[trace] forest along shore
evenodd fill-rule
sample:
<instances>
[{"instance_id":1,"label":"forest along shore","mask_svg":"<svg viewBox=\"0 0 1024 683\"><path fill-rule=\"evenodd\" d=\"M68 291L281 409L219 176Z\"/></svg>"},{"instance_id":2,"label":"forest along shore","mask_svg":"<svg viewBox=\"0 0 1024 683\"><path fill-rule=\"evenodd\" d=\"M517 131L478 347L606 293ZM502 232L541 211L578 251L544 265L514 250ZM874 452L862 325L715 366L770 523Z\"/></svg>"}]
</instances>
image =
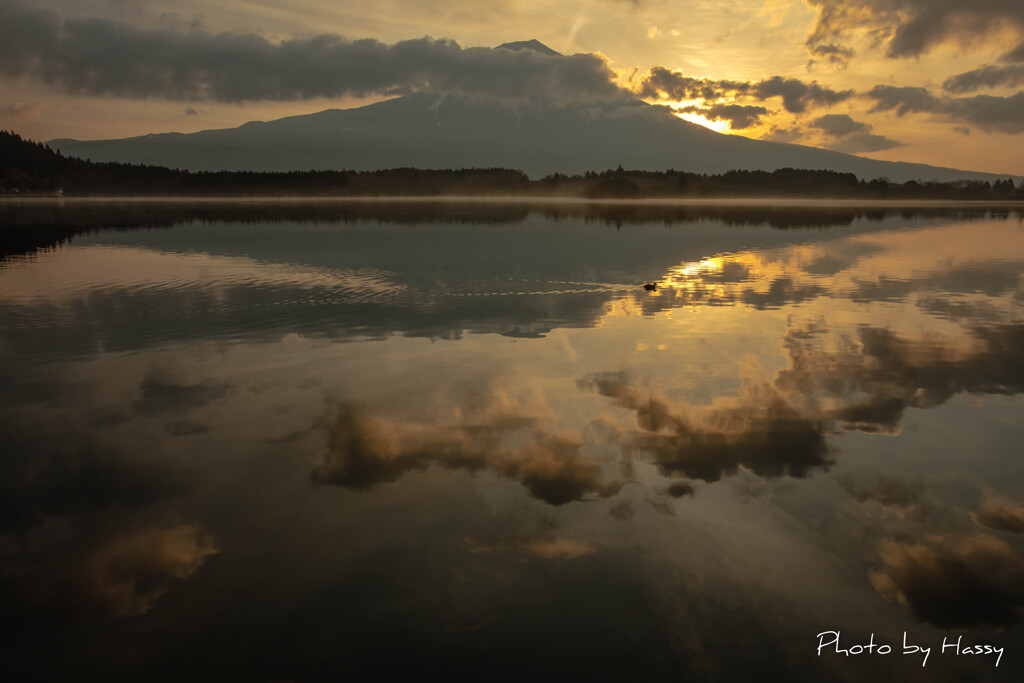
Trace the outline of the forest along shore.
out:
<instances>
[{"instance_id":1,"label":"forest along shore","mask_svg":"<svg viewBox=\"0 0 1024 683\"><path fill-rule=\"evenodd\" d=\"M894 183L882 178L865 181L848 172L786 168L769 171L734 170L715 175L697 174L674 170L646 171L617 168L570 176L557 173L535 180L520 171L500 168L478 169L426 169L402 168L372 171L322 170L279 172L222 171L202 172L111 162L99 163L65 156L40 143L25 140L16 134L0 130L0 193L4 196L44 197L109 195L120 196L205 196L252 195L357 197L386 196L428 197L441 196L549 197L603 199L765 197L904 200L1024 201L1024 180L1017 186L1012 178L994 181L916 182Z\"/></svg>"}]
</instances>

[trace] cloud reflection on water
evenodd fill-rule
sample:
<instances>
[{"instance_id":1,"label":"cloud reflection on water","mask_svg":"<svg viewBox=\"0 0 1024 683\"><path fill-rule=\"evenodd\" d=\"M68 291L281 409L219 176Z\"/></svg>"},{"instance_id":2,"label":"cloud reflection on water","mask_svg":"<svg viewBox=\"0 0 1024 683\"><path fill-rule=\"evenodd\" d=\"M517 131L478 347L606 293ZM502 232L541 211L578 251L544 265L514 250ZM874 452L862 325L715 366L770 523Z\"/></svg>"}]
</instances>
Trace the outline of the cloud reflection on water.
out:
<instances>
[{"instance_id":1,"label":"cloud reflection on water","mask_svg":"<svg viewBox=\"0 0 1024 683\"><path fill-rule=\"evenodd\" d=\"M0 439L5 444L0 491L3 502L0 517L0 551L5 565L0 591L10 598L11 616L22 618L38 608L58 614L133 616L147 613L174 582L189 578L204 565L207 557L220 551L216 540L199 525L181 520L167 510L167 504L188 495L194 486L190 476L178 468L119 455L78 439L67 425L49 428L51 433L36 433L6 421L0 425Z\"/></svg>"},{"instance_id":2,"label":"cloud reflection on water","mask_svg":"<svg viewBox=\"0 0 1024 683\"><path fill-rule=\"evenodd\" d=\"M604 477L605 463L590 453L578 432L552 430L538 417L497 413L487 415L479 422L446 426L403 423L372 417L353 405L341 404L326 422L327 447L322 456L322 462L313 472L313 482L364 490L381 483L395 481L408 471L424 469L432 464L451 469L479 470L487 468L502 476L518 480L537 498L551 504L559 505L591 495L607 497L615 494L622 483Z\"/></svg>"},{"instance_id":3,"label":"cloud reflection on water","mask_svg":"<svg viewBox=\"0 0 1024 683\"><path fill-rule=\"evenodd\" d=\"M971 517L978 525L997 531L1024 534L1024 505L994 492L990 488L984 492L982 499L977 507L971 511Z\"/></svg>"},{"instance_id":4,"label":"cloud reflection on water","mask_svg":"<svg viewBox=\"0 0 1024 683\"><path fill-rule=\"evenodd\" d=\"M560 647L567 632L581 653L613 649L643 677L750 677L737 651L800 681L828 679L798 648L826 616L846 632L937 635L931 627L1000 627L1011 645L1020 642L1021 513L1014 467L1015 397L1024 387L1020 226L1007 220L871 225L820 233L731 230L720 223L589 225L580 209L555 228L534 216L510 230L478 223L331 225L204 224L165 230L80 235L66 248L0 264L0 356L0 402L10 410L2 436L14 448L1 463L3 596L16 596L18 625L37 617L40 630L94 618L119 653L121 636L142 654L134 674L159 660L169 680L187 676L177 655L206 653L226 667L299 679L344 661L366 664L402 647L438 667L457 654L484 671L488 662L520 661L523 638L540 638L566 673L582 662ZM856 680L896 678L891 662L873 677L843 661L834 669ZM953 681L973 665L934 670ZM730 644L738 628L757 637ZM311 649L317 661L292 669ZM639 289L649 274L659 291Z\"/></svg>"},{"instance_id":5,"label":"cloud reflection on water","mask_svg":"<svg viewBox=\"0 0 1024 683\"><path fill-rule=\"evenodd\" d=\"M406 472L436 465L451 469L490 470L502 476L520 480L536 498L559 505L593 494L610 497L622 483L604 476L608 462L628 462L632 453L653 460L665 476L716 482L742 468L761 477L807 477L815 471L826 471L835 461L828 437L846 430L897 435L905 409L939 407L959 393L1014 395L1024 390L1020 351L1024 346L1024 326L1008 325L973 329L959 337L902 337L884 329L861 328L858 342L832 352L815 347L817 334L792 334L785 340L790 362L769 384L748 386L742 395L706 407L673 400L633 384L625 372L590 375L576 382L581 393L593 392L635 416L635 430L621 431L614 413L596 415L592 423L604 425L597 441L586 442L580 430L552 429L557 415L488 413L476 421L434 424L385 420L353 405L342 404L324 425L328 444L321 464L314 472L314 480L361 490L398 479Z\"/></svg>"},{"instance_id":6,"label":"cloud reflection on water","mask_svg":"<svg viewBox=\"0 0 1024 683\"><path fill-rule=\"evenodd\" d=\"M929 536L922 540L894 539L884 542L879 550L884 567L870 573L871 582L883 596L907 606L916 618L943 629L989 626L1005 627L1017 623L1024 608L1024 557L1008 543L991 535L977 534L968 536L952 535Z\"/></svg>"}]
</instances>

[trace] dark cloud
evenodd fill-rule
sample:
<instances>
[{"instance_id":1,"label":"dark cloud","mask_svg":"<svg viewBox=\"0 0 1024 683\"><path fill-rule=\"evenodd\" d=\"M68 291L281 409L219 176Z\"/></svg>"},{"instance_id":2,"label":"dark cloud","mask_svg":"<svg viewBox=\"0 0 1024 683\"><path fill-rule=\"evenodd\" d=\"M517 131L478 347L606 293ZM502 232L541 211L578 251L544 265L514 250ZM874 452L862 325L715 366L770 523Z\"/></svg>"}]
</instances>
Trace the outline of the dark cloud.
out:
<instances>
[{"instance_id":1,"label":"dark cloud","mask_svg":"<svg viewBox=\"0 0 1024 683\"><path fill-rule=\"evenodd\" d=\"M811 62L812 65L820 61L822 61L831 66L836 66L845 67L854 56L855 52L853 49L835 44L820 44L807 47L812 57Z\"/></svg>"},{"instance_id":2,"label":"dark cloud","mask_svg":"<svg viewBox=\"0 0 1024 683\"><path fill-rule=\"evenodd\" d=\"M399 94L422 88L493 96L511 100L540 98L556 102L615 98L625 96L612 82L613 75L605 62L595 55L551 56L534 50L494 50L487 48L461 48L455 41L425 37L388 45L372 39L351 40L332 33L273 42L257 34L234 32L211 34L197 27L175 26L145 30L125 23L95 18L62 18L55 13L15 3L0 4L0 72L11 77L31 77L68 92L140 98L157 97L175 100L240 102L262 100L286 101L349 95Z\"/></svg>"},{"instance_id":3,"label":"dark cloud","mask_svg":"<svg viewBox=\"0 0 1024 683\"><path fill-rule=\"evenodd\" d=\"M865 123L856 121L846 114L828 114L811 121L810 126L822 130L825 134L836 137L840 137L856 133L869 131L870 127Z\"/></svg>"},{"instance_id":4,"label":"dark cloud","mask_svg":"<svg viewBox=\"0 0 1024 683\"><path fill-rule=\"evenodd\" d=\"M774 142L789 143L799 140L803 137L803 133L798 130L781 128L773 126L769 132L761 137L760 139Z\"/></svg>"},{"instance_id":5,"label":"dark cloud","mask_svg":"<svg viewBox=\"0 0 1024 683\"><path fill-rule=\"evenodd\" d=\"M946 113L959 120L975 125L981 129L1006 133L1024 133L1024 92L1019 92L1009 97L982 95L966 98L952 99Z\"/></svg>"},{"instance_id":6,"label":"dark cloud","mask_svg":"<svg viewBox=\"0 0 1024 683\"><path fill-rule=\"evenodd\" d=\"M987 626L1004 627L1018 623L1024 603L1024 558L1006 542L989 535L980 534L972 536L944 536L930 537L921 542L893 539L882 544L880 551L884 567L870 573L871 582L883 597L906 605L917 619L942 629L983 627Z\"/></svg>"},{"instance_id":7,"label":"dark cloud","mask_svg":"<svg viewBox=\"0 0 1024 683\"><path fill-rule=\"evenodd\" d=\"M948 43L966 46L1008 29L1015 32L1020 43L1005 55L1003 59L1019 59L1019 53L1024 53L1024 5L1017 0L983 0L967 3L948 0L807 0L808 4L818 9L818 17L806 44L812 53L820 47L835 47L835 41L855 31L865 31L875 42L885 45L889 58L911 57L923 54L940 45Z\"/></svg>"},{"instance_id":8,"label":"dark cloud","mask_svg":"<svg viewBox=\"0 0 1024 683\"><path fill-rule=\"evenodd\" d=\"M810 106L832 105L846 100L853 96L853 90L836 91L815 82L806 83L797 79L789 79L778 76L757 82L749 82L725 80L699 79L671 71L663 67L653 67L639 84L636 91L639 96L650 99L685 100L691 99L716 100L728 96L736 97L743 96L762 101L777 97L781 98L785 109L792 113L802 113Z\"/></svg>"},{"instance_id":9,"label":"dark cloud","mask_svg":"<svg viewBox=\"0 0 1024 683\"><path fill-rule=\"evenodd\" d=\"M650 68L648 73L637 86L637 94L642 97L652 99L658 98L673 100L701 99L706 100L714 100L736 93L744 94L750 90L751 84L747 82L724 80L700 79L687 76L660 66Z\"/></svg>"},{"instance_id":10,"label":"dark cloud","mask_svg":"<svg viewBox=\"0 0 1024 683\"><path fill-rule=\"evenodd\" d=\"M503 413L487 414L479 422L448 426L413 424L378 418L355 406L343 402L323 424L328 444L312 476L314 482L367 490L384 483L396 481L409 471L424 470L433 465L451 469L490 470L501 476L521 481L534 497L554 505L579 500L589 495L611 496L622 484L606 478L602 464L585 452L584 444L578 435L547 430L541 418Z\"/></svg>"},{"instance_id":11,"label":"dark cloud","mask_svg":"<svg viewBox=\"0 0 1024 683\"><path fill-rule=\"evenodd\" d=\"M943 84L943 88L948 92L957 93L973 92L982 88L990 88L1002 86L1016 86L1024 84L1024 64L1016 65L1003 66L989 65L948 78Z\"/></svg>"},{"instance_id":12,"label":"dark cloud","mask_svg":"<svg viewBox=\"0 0 1024 683\"><path fill-rule=\"evenodd\" d=\"M687 482L678 481L669 485L666 492L670 496L674 498L681 498L685 496L693 496L696 492L696 488L691 484Z\"/></svg>"},{"instance_id":13,"label":"dark cloud","mask_svg":"<svg viewBox=\"0 0 1024 683\"><path fill-rule=\"evenodd\" d=\"M759 123L761 118L768 114L768 109L758 106L747 106L734 104L724 105L720 104L708 107L690 106L675 108L678 112L699 114L710 120L729 120L730 128L738 130L748 128Z\"/></svg>"},{"instance_id":14,"label":"dark cloud","mask_svg":"<svg viewBox=\"0 0 1024 683\"><path fill-rule=\"evenodd\" d=\"M1005 97L982 95L960 98L937 98L924 88L914 87L900 87L877 85L865 95L877 102L871 111L895 111L900 117L910 113L932 113L945 116L952 120L975 125L985 130L1014 134L1024 132L1024 91Z\"/></svg>"},{"instance_id":15,"label":"dark cloud","mask_svg":"<svg viewBox=\"0 0 1024 683\"><path fill-rule=\"evenodd\" d=\"M899 146L903 143L882 136L870 133L872 127L865 123L856 121L846 114L827 114L816 119L808 125L821 131L826 135L834 139L823 146L829 149L849 153L879 151Z\"/></svg>"},{"instance_id":16,"label":"dark cloud","mask_svg":"<svg viewBox=\"0 0 1024 683\"><path fill-rule=\"evenodd\" d=\"M992 530L1016 533L1024 533L1024 505L991 492L987 492L981 502L971 513L971 517L978 524Z\"/></svg>"},{"instance_id":17,"label":"dark cloud","mask_svg":"<svg viewBox=\"0 0 1024 683\"><path fill-rule=\"evenodd\" d=\"M804 416L773 392L751 396L736 408L709 411L699 416L688 417L682 408L630 385L621 373L591 376L579 383L582 388L589 388L613 400L614 404L634 412L640 429L623 441L631 449L650 455L665 476L679 475L711 482L736 473L741 466L762 477L806 477L815 469L826 469L832 464L825 438L827 429L824 423Z\"/></svg>"},{"instance_id":18,"label":"dark cloud","mask_svg":"<svg viewBox=\"0 0 1024 683\"><path fill-rule=\"evenodd\" d=\"M1011 62L1024 62L1024 40L1019 45L1009 52L1002 56L1002 61Z\"/></svg>"},{"instance_id":19,"label":"dark cloud","mask_svg":"<svg viewBox=\"0 0 1024 683\"><path fill-rule=\"evenodd\" d=\"M840 152L856 154L855 153L880 151L902 146L904 143L879 135L867 133L861 133L849 136L825 145L825 148Z\"/></svg>"},{"instance_id":20,"label":"dark cloud","mask_svg":"<svg viewBox=\"0 0 1024 683\"><path fill-rule=\"evenodd\" d=\"M939 111L942 106L941 100L932 95L926 88L916 87L902 87L877 85L867 92L866 96L877 101L872 111L886 111L895 110L900 117L913 112L932 112Z\"/></svg>"},{"instance_id":21,"label":"dark cloud","mask_svg":"<svg viewBox=\"0 0 1024 683\"><path fill-rule=\"evenodd\" d=\"M852 90L836 91L820 85L816 82L806 83L797 79L785 79L779 76L755 84L752 89L753 94L761 99L767 99L771 97L781 97L786 110L792 113L802 113L810 106L821 106L837 104L850 98L854 94Z\"/></svg>"}]
</instances>

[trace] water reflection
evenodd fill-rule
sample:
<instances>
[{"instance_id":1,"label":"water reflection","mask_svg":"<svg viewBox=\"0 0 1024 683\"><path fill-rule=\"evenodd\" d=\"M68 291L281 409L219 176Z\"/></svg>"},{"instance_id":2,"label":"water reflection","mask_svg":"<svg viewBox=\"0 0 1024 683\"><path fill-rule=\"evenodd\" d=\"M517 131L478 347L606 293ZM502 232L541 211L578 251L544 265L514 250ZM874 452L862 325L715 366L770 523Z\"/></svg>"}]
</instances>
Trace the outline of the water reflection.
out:
<instances>
[{"instance_id":1,"label":"water reflection","mask_svg":"<svg viewBox=\"0 0 1024 683\"><path fill-rule=\"evenodd\" d=\"M988 490L977 508L971 512L972 519L978 524L991 530L1018 533L1024 533L1024 505L1015 502Z\"/></svg>"},{"instance_id":2,"label":"water reflection","mask_svg":"<svg viewBox=\"0 0 1024 683\"><path fill-rule=\"evenodd\" d=\"M585 445L580 433L551 431L540 417L510 413L485 413L469 424L409 424L377 419L349 405L341 405L326 427L328 447L313 474L313 482L365 489L386 482L393 482L410 470L423 470L431 465L472 471L489 468L500 476L520 480L534 497L555 505L581 499L588 494L606 497L616 493L621 484L615 481L601 482L601 460L585 453Z\"/></svg>"},{"instance_id":3,"label":"water reflection","mask_svg":"<svg viewBox=\"0 0 1024 683\"><path fill-rule=\"evenodd\" d=\"M724 474L735 474L740 466L762 477L788 476L802 478L816 468L827 468L830 463L825 436L827 426L819 421L802 414L771 389L760 391L753 389L735 406L703 411L687 405L673 405L660 396L648 395L627 383L623 377L613 375L584 380L580 385L595 388L600 395L610 398L615 405L633 412L639 429L631 433L622 443L623 448L650 455L665 476L675 475L712 482L720 480Z\"/></svg>"},{"instance_id":4,"label":"water reflection","mask_svg":"<svg viewBox=\"0 0 1024 683\"><path fill-rule=\"evenodd\" d=\"M188 495L194 484L184 472L168 465L148 463L137 457L124 457L50 423L41 433L6 419L0 429L4 449L2 485L3 514L0 518L0 531L5 539L3 589L10 617L24 618L36 613L94 616L98 613L126 618L147 613L172 584L193 575L211 554L218 552L217 542L202 527L161 511L161 505Z\"/></svg>"},{"instance_id":5,"label":"water reflection","mask_svg":"<svg viewBox=\"0 0 1024 683\"><path fill-rule=\"evenodd\" d=\"M1024 557L1007 542L988 534L929 536L922 540L894 539L884 542L879 549L884 568L870 572L871 582L884 597L907 605L916 618L940 628L1005 627L1019 622L1024 601Z\"/></svg>"},{"instance_id":6,"label":"water reflection","mask_svg":"<svg viewBox=\"0 0 1024 683\"><path fill-rule=\"evenodd\" d=\"M779 376L778 385L787 389L833 399L826 415L843 422L845 427L872 432L898 433L900 419L907 407L928 408L944 404L958 393L1014 395L1024 390L1024 371L1020 351L1024 346L1024 324L970 328L956 336L929 335L918 338L901 338L889 330L866 327L859 330L855 348L860 352L815 353L794 347L794 364Z\"/></svg>"},{"instance_id":7,"label":"water reflection","mask_svg":"<svg viewBox=\"0 0 1024 683\"><path fill-rule=\"evenodd\" d=\"M815 634L832 627L850 638L900 643L903 632L940 650L943 636L989 639L1008 648L997 674L1021 672L1024 548L1024 483L1017 455L1022 434L1018 396L1024 389L1024 242L1018 217L981 208L894 213L856 208L755 209L747 207L372 205L337 205L67 206L39 203L5 247L0 272L0 589L7 615L0 649L12 678L218 678L323 679L343 672L510 680L530 676L746 679L769 668L788 680L910 680L921 674L920 660L816 657ZM928 680L990 679L991 662L932 656ZM815 223L827 230L777 230Z\"/></svg>"},{"instance_id":8,"label":"water reflection","mask_svg":"<svg viewBox=\"0 0 1024 683\"><path fill-rule=\"evenodd\" d=\"M896 214L906 221L921 218L965 220L990 216L1004 218L1013 213L1012 205L978 205L926 202L893 210L891 206L850 203L749 203L733 201L667 203L663 202L522 201L390 199L385 201L350 199L263 199L255 197L243 202L237 199L164 199L134 200L74 199L55 201L0 201L0 225L5 226L0 246L0 260L57 246L83 234L92 234L100 230L137 230L141 228L165 228L186 223L231 223L252 224L297 222L332 225L358 223L414 225L432 224L467 225L518 224L538 215L552 222L579 221L620 227L641 224L675 225L709 220L727 226L768 226L778 229L830 228L849 225L857 221L882 221Z\"/></svg>"}]
</instances>

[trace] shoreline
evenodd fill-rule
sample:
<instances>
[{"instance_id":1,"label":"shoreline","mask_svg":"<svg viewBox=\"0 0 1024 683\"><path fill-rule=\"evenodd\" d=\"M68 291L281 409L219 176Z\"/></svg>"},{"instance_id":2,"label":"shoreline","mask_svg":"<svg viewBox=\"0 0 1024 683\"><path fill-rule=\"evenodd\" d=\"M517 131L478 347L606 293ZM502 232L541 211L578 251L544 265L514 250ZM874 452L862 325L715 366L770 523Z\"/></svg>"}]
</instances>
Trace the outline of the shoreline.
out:
<instances>
[{"instance_id":1,"label":"shoreline","mask_svg":"<svg viewBox=\"0 0 1024 683\"><path fill-rule=\"evenodd\" d=\"M595 198L567 196L525 195L352 195L175 195L34 195L28 196L19 194L0 194L0 202L13 204L22 203L77 203L84 204L107 203L160 204L185 202L207 204L274 204L299 203L367 204L385 202L442 204L446 203L517 204L543 205L548 204L648 206L720 206L724 205L757 207L816 208L830 207L843 208L876 207L908 208L977 207L984 206L1013 208L1024 207L1024 200L949 199L820 198L751 196L701 197Z\"/></svg>"}]
</instances>

